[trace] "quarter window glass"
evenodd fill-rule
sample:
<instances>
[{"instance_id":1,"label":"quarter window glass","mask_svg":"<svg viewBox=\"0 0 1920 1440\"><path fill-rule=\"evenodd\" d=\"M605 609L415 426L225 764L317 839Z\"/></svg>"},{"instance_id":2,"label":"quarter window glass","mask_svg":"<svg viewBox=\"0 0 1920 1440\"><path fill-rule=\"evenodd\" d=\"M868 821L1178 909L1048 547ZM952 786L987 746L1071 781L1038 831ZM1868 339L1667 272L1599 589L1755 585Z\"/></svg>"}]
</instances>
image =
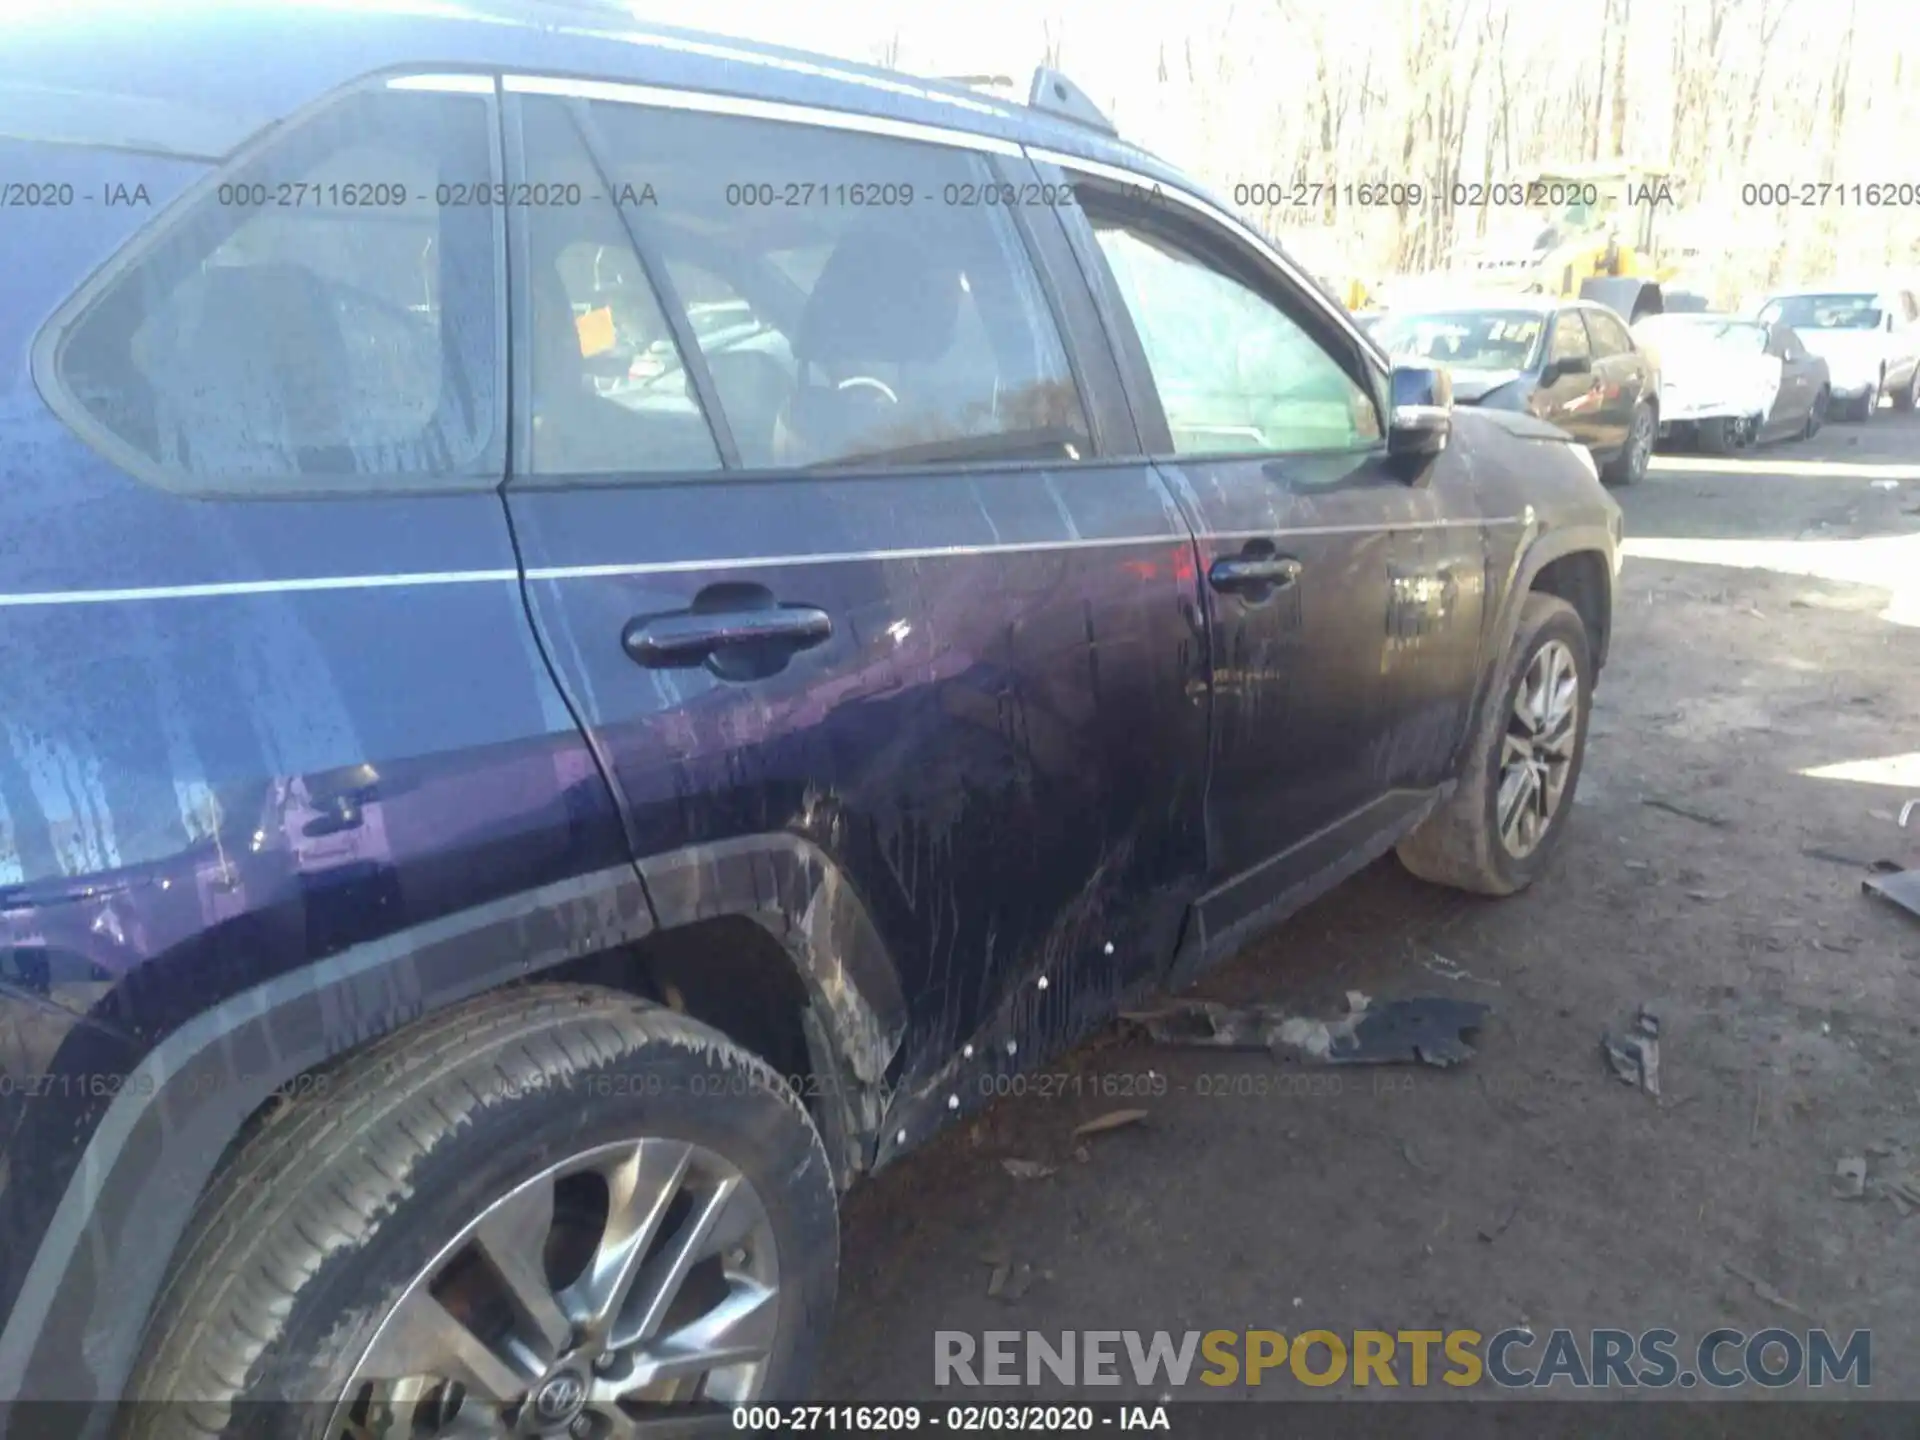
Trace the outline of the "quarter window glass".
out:
<instances>
[{"instance_id":1,"label":"quarter window glass","mask_svg":"<svg viewBox=\"0 0 1920 1440\"><path fill-rule=\"evenodd\" d=\"M969 151L821 128L596 101L581 111L605 192L635 199L621 211L660 266L700 351L742 466L760 468L1077 459L1089 453L1087 421L1048 305L1014 222L1002 207L953 205L944 198L978 193L996 178L986 159ZM542 99L528 106L560 114L566 102ZM685 358L662 355L668 371Z\"/></svg>"},{"instance_id":2,"label":"quarter window glass","mask_svg":"<svg viewBox=\"0 0 1920 1440\"><path fill-rule=\"evenodd\" d=\"M379 89L345 98L218 183L186 218L97 297L65 334L54 359L60 384L94 422L183 488L304 490L500 476L503 452L498 426L501 306L495 229L489 209L445 206L447 183L491 174L491 106L484 97Z\"/></svg>"},{"instance_id":3,"label":"quarter window glass","mask_svg":"<svg viewBox=\"0 0 1920 1440\"><path fill-rule=\"evenodd\" d=\"M1590 358L1592 353L1587 332L1578 314L1571 312L1562 312L1555 317L1551 334L1548 359L1555 362L1573 358Z\"/></svg>"},{"instance_id":4,"label":"quarter window glass","mask_svg":"<svg viewBox=\"0 0 1920 1440\"><path fill-rule=\"evenodd\" d=\"M1095 233L1136 328L1168 421L1176 454L1333 451L1370 447L1381 437L1375 402L1309 334L1257 291L1160 236L1119 222L1096 220Z\"/></svg>"},{"instance_id":5,"label":"quarter window glass","mask_svg":"<svg viewBox=\"0 0 1920 1440\"><path fill-rule=\"evenodd\" d=\"M1587 311L1585 315L1596 357L1603 358L1627 352L1632 348L1631 341L1626 331L1613 316L1596 311Z\"/></svg>"},{"instance_id":6,"label":"quarter window glass","mask_svg":"<svg viewBox=\"0 0 1920 1440\"><path fill-rule=\"evenodd\" d=\"M605 184L570 114L562 106L541 104L526 108L523 138L530 165L526 194L526 213L530 395L528 467L535 476L709 471L721 468L720 452L649 273L627 227L643 191L627 195Z\"/></svg>"}]
</instances>

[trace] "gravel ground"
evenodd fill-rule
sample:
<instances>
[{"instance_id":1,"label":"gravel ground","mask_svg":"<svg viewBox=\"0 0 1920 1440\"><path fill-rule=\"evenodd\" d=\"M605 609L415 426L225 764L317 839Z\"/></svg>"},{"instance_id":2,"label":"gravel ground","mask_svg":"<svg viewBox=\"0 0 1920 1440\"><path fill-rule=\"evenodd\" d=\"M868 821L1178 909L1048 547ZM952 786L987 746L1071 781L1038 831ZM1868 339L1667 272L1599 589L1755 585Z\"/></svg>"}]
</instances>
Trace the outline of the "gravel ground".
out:
<instances>
[{"instance_id":1,"label":"gravel ground","mask_svg":"<svg viewBox=\"0 0 1920 1440\"><path fill-rule=\"evenodd\" d=\"M1381 999L1435 993L1490 1002L1495 1011L1466 1065L1335 1071L1279 1067L1265 1056L1161 1048L1117 1029L1051 1066L1052 1092L1010 1099L879 1176L847 1201L840 1317L820 1393L836 1400L930 1396L935 1329L1324 1329L1672 1327L1689 1346L1712 1328L1872 1328L1874 1398L1920 1398L1920 1214L1906 1220L1880 1184L1920 1161L1920 921L1860 891L1867 863L1884 856L1920 866L1920 821L1903 833L1892 817L1920 783L1920 418L1883 409L1873 421L1726 461L1661 456L1643 485L1621 493L1631 542L1577 810L1550 871L1524 896L1492 903L1422 886L1388 859L1296 917L1201 985L1199 995L1338 1015L1351 988ZM1662 1093L1657 1101L1609 1073L1599 1039L1646 1004L1661 1017ZM1098 1097L1150 1072L1167 1083L1144 1122L1091 1138L1076 1159L1075 1125L1127 1101ZM1015 1302L986 1295L992 1255L1032 1265L1035 1283ZM1846 1155L1867 1161L1869 1194L1836 1199L1831 1176ZM1380 1393L1269 1384L1211 1393L1282 1398ZM1046 1178L1016 1180L1000 1163L1014 1157L1058 1167ZM1810 771L1908 754L1904 770ZM1052 1384L971 1399L1060 1398ZM1101 1398L1142 1398L1129 1380Z\"/></svg>"}]
</instances>

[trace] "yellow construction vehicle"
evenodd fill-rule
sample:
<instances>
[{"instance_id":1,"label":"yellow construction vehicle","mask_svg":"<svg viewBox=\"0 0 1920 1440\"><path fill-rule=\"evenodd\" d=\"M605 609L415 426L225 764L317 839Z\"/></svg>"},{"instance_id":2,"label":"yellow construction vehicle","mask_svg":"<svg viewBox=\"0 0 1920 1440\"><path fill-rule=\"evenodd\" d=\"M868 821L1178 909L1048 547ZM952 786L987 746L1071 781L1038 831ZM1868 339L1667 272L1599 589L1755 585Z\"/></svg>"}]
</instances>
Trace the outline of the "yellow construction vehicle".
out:
<instances>
[{"instance_id":1,"label":"yellow construction vehicle","mask_svg":"<svg viewBox=\"0 0 1920 1440\"><path fill-rule=\"evenodd\" d=\"M1372 300L1371 288L1353 263L1341 236L1336 232L1322 228L1295 227L1269 232L1269 237L1309 272L1343 307L1352 312L1367 308Z\"/></svg>"},{"instance_id":2,"label":"yellow construction vehicle","mask_svg":"<svg viewBox=\"0 0 1920 1440\"><path fill-rule=\"evenodd\" d=\"M1497 213L1512 216L1482 244L1469 250L1464 267L1478 285L1513 285L1540 293L1600 300L1632 321L1665 308L1660 286L1678 272L1659 246L1658 223L1661 212L1675 208L1680 187L1673 172L1659 167L1603 162L1546 167L1492 186L1456 185L1455 203L1486 204Z\"/></svg>"}]
</instances>

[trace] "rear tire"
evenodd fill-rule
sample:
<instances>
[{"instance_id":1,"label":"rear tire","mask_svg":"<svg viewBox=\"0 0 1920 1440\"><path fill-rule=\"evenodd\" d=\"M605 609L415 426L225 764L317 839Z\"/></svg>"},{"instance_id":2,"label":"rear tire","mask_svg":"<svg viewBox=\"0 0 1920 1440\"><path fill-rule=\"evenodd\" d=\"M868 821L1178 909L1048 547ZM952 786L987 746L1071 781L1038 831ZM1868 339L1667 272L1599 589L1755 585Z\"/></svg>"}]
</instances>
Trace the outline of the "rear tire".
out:
<instances>
[{"instance_id":1,"label":"rear tire","mask_svg":"<svg viewBox=\"0 0 1920 1440\"><path fill-rule=\"evenodd\" d=\"M583 986L532 986L493 993L378 1041L316 1077L315 1087L261 1122L212 1184L169 1274L129 1396L162 1403L125 1406L122 1435L140 1440L207 1440L208 1436L321 1437L343 1432L336 1405L357 1396L369 1362L393 1370L392 1346L423 1313L433 1316L427 1338L403 1346L402 1373L426 1355L436 1376L504 1377L527 1386L518 1404L601 1404L598 1389L665 1366L636 1335L687 1337L689 1321L728 1316L724 1339L762 1358L714 1365L697 1383L751 1390L754 1400L801 1397L831 1321L837 1270L837 1198L824 1148L803 1104L770 1068L707 1026L619 993ZM592 1338L597 1324L627 1337L614 1370L612 1349ZM462 1412L491 1409L488 1391L468 1381ZM611 1273L628 1274L631 1288L594 1289ZM460 1371L457 1352L486 1358L478 1371ZM644 1266L617 1265L622 1237ZM673 1280L672 1253L684 1243L688 1262Z\"/></svg>"},{"instance_id":2,"label":"rear tire","mask_svg":"<svg viewBox=\"0 0 1920 1440\"><path fill-rule=\"evenodd\" d=\"M1695 432L1699 448L1705 453L1716 456L1729 455L1735 447L1735 423L1726 417L1715 417L1695 423Z\"/></svg>"},{"instance_id":3,"label":"rear tire","mask_svg":"<svg viewBox=\"0 0 1920 1440\"><path fill-rule=\"evenodd\" d=\"M1803 430L1803 438L1811 440L1819 433L1825 420L1830 402L1830 392L1823 386L1815 398Z\"/></svg>"},{"instance_id":4,"label":"rear tire","mask_svg":"<svg viewBox=\"0 0 1920 1440\"><path fill-rule=\"evenodd\" d=\"M1895 394L1894 401L1896 408L1905 411L1912 411L1920 406L1920 363L1917 363L1906 387Z\"/></svg>"},{"instance_id":5,"label":"rear tire","mask_svg":"<svg viewBox=\"0 0 1920 1440\"><path fill-rule=\"evenodd\" d=\"M1630 424L1629 435L1619 454L1602 472L1603 481L1610 486L1630 486L1644 477L1650 460L1657 431L1657 419L1651 407L1644 402L1636 404Z\"/></svg>"},{"instance_id":6,"label":"rear tire","mask_svg":"<svg viewBox=\"0 0 1920 1440\"><path fill-rule=\"evenodd\" d=\"M1525 598L1515 636L1488 698L1456 789L1449 798L1396 847L1399 860L1413 875L1430 882L1484 895L1507 896L1527 887L1538 876L1563 832L1583 763L1593 683L1592 663L1586 626L1567 601L1534 592ZM1502 821L1502 798L1517 735L1527 729L1515 708L1539 658L1558 647L1569 662L1574 683L1565 765L1554 800L1530 846L1518 854Z\"/></svg>"}]
</instances>

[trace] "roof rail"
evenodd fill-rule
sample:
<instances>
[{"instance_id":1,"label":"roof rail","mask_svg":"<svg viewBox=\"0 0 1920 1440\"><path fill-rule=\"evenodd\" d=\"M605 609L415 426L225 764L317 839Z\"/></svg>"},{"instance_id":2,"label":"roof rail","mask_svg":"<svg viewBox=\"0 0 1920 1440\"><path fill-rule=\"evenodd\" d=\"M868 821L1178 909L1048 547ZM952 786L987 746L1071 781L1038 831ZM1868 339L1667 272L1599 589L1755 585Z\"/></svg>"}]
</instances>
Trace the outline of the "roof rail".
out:
<instances>
[{"instance_id":1,"label":"roof rail","mask_svg":"<svg viewBox=\"0 0 1920 1440\"><path fill-rule=\"evenodd\" d=\"M1062 73L1042 65L1034 71L1027 102L1029 107L1117 138L1119 133L1115 125L1086 94Z\"/></svg>"},{"instance_id":2,"label":"roof rail","mask_svg":"<svg viewBox=\"0 0 1920 1440\"><path fill-rule=\"evenodd\" d=\"M629 0L510 0L502 8L523 13L535 11L577 12L581 14L622 20L637 25L643 23Z\"/></svg>"}]
</instances>

